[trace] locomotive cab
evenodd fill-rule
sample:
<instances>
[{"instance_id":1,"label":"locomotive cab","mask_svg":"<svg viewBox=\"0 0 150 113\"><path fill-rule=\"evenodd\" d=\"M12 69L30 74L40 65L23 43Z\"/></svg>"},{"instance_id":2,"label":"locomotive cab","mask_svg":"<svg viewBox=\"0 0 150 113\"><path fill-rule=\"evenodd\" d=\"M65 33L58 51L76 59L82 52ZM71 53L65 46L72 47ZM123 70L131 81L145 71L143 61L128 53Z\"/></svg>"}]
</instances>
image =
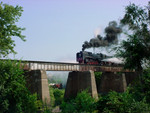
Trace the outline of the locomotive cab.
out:
<instances>
[{"instance_id":1,"label":"locomotive cab","mask_svg":"<svg viewBox=\"0 0 150 113\"><path fill-rule=\"evenodd\" d=\"M76 55L76 58L77 62L81 63L85 63L83 61L83 53L82 52L78 52Z\"/></svg>"}]
</instances>

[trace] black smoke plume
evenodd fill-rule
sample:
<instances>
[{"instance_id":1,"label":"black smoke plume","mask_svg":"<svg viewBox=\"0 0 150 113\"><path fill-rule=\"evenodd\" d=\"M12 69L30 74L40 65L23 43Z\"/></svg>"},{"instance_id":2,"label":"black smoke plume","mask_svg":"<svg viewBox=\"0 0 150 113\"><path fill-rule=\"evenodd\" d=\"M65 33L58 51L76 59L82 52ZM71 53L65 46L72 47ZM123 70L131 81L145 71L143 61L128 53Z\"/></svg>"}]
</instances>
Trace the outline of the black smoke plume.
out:
<instances>
[{"instance_id":1,"label":"black smoke plume","mask_svg":"<svg viewBox=\"0 0 150 113\"><path fill-rule=\"evenodd\" d=\"M121 27L117 25L117 22L115 21L111 21L105 29L106 36L104 37L103 37L99 35L98 35L94 38L92 38L89 42L87 41L86 40L82 46L82 50L84 51L86 49L90 48L103 47L110 46L112 44L118 44L118 33L119 35L122 31Z\"/></svg>"}]
</instances>

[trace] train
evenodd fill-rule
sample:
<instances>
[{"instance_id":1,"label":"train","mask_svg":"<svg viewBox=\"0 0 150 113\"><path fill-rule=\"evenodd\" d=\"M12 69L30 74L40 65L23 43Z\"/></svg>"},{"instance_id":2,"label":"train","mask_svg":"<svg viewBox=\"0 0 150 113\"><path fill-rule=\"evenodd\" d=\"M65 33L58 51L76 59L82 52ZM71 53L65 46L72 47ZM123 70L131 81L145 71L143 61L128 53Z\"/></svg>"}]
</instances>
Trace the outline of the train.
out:
<instances>
[{"instance_id":1,"label":"train","mask_svg":"<svg viewBox=\"0 0 150 113\"><path fill-rule=\"evenodd\" d=\"M76 61L80 64L96 65L111 65L109 66L114 65L122 65L122 61L119 60L119 59L112 57L114 56L109 56L105 54L99 53L95 54L91 52L85 51L79 51L81 52L77 52L76 55Z\"/></svg>"},{"instance_id":2,"label":"train","mask_svg":"<svg viewBox=\"0 0 150 113\"><path fill-rule=\"evenodd\" d=\"M48 85L54 88L62 89L63 87L62 83L51 83Z\"/></svg>"}]
</instances>

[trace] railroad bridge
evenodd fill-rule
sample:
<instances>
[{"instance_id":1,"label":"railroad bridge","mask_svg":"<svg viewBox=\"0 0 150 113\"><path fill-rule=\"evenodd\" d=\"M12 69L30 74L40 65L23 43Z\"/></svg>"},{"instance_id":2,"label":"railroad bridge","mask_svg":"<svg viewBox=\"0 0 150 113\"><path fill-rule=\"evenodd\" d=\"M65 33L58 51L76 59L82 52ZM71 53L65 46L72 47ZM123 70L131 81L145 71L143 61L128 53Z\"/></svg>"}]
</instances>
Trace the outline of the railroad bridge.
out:
<instances>
[{"instance_id":1,"label":"railroad bridge","mask_svg":"<svg viewBox=\"0 0 150 113\"><path fill-rule=\"evenodd\" d=\"M27 82L29 89L32 93L36 93L40 96L38 97L47 103L47 104L50 103L50 99L47 75L46 76L46 71L70 71L68 77L67 83L65 91L65 98L67 98L78 95L76 94L84 89L88 89L92 97L96 98L98 97L98 93L106 93L112 90L119 92L124 92L126 89L129 83L131 83L137 76L137 74L128 70L124 70L123 67L119 66L105 66L93 65L89 65L74 63L51 62L39 61L34 61L22 60L21 63L25 71L25 75L27 78ZM95 71L99 72L103 72L102 73L100 84L96 85L96 83L94 73Z\"/></svg>"},{"instance_id":2,"label":"railroad bridge","mask_svg":"<svg viewBox=\"0 0 150 113\"><path fill-rule=\"evenodd\" d=\"M90 65L75 63L70 63L56 62L52 62L38 61L34 61L22 60L21 62L24 67L25 70L38 70L53 71L87 71L91 70L94 71L109 72L131 72L128 70L123 70L123 67L119 66L108 66L110 65L106 66L94 65Z\"/></svg>"}]
</instances>

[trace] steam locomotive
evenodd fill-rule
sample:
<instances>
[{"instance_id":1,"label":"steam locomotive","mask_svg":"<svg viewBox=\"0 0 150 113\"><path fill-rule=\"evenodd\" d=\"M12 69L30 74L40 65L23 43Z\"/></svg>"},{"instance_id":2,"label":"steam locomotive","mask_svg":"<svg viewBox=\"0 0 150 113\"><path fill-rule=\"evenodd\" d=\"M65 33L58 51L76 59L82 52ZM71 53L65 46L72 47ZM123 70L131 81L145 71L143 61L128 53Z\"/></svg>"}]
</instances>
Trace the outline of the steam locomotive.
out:
<instances>
[{"instance_id":1,"label":"steam locomotive","mask_svg":"<svg viewBox=\"0 0 150 113\"><path fill-rule=\"evenodd\" d=\"M112 62L101 61L104 59L111 58L112 58L112 56L108 56L104 54L100 53L94 54L91 52L83 51L81 51L76 54L76 58L77 62L79 62L81 64L98 65L104 65L108 64L108 66L110 62L111 64L112 66Z\"/></svg>"}]
</instances>

